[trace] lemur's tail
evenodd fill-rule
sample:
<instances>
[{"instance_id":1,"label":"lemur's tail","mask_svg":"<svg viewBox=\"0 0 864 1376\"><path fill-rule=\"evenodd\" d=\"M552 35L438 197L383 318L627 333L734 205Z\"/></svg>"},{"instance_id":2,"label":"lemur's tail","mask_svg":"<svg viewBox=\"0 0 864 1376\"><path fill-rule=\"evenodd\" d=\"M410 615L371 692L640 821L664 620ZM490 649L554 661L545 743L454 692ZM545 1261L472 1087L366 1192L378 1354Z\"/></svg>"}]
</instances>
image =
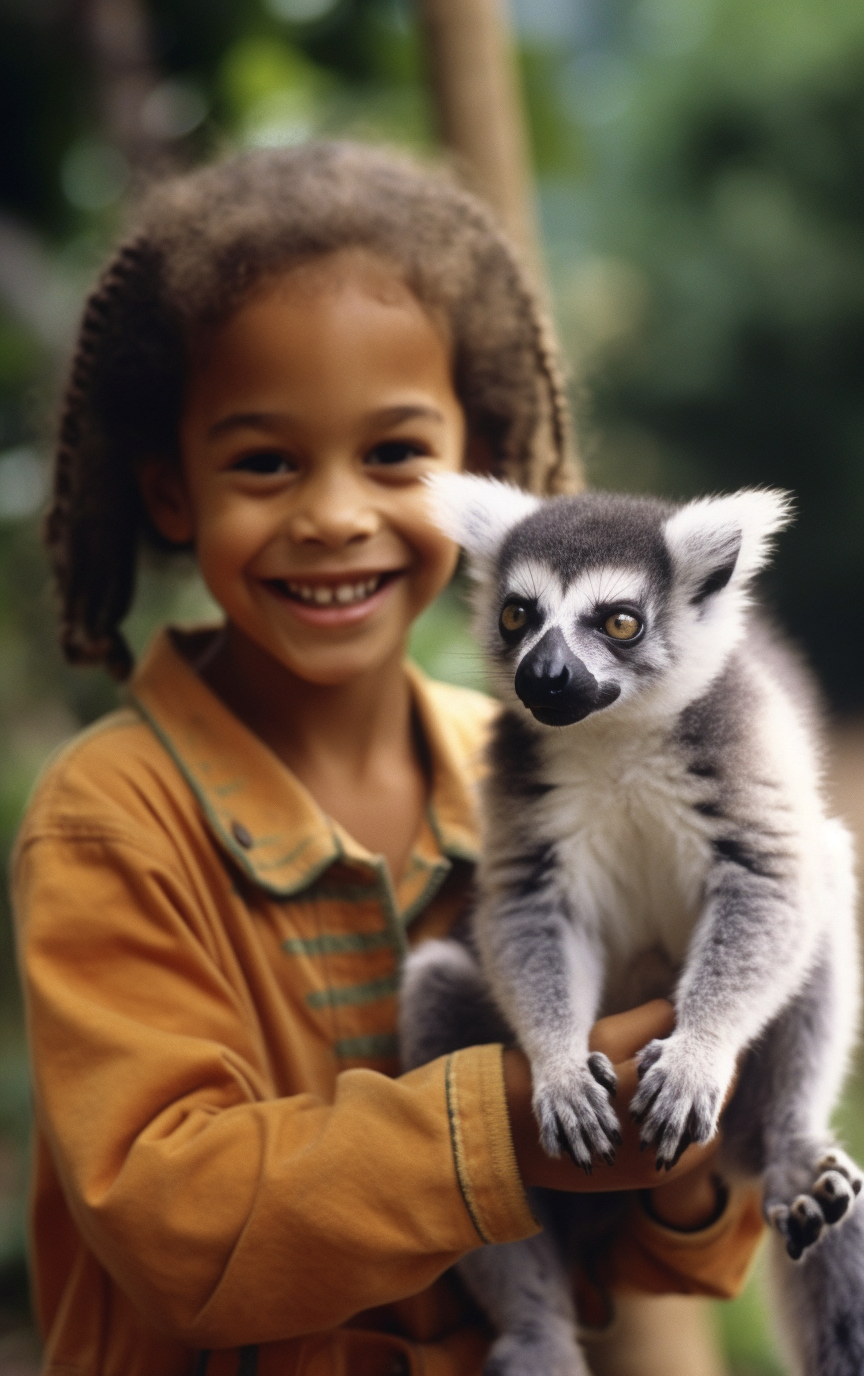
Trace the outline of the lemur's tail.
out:
<instances>
[{"instance_id":1,"label":"lemur's tail","mask_svg":"<svg viewBox=\"0 0 864 1376\"><path fill-rule=\"evenodd\" d=\"M512 1036L492 1000L477 962L466 944L453 938L423 942L406 960L400 996L400 1043L402 1063L406 1070L466 1047L497 1041L512 1041Z\"/></svg>"},{"instance_id":2,"label":"lemur's tail","mask_svg":"<svg viewBox=\"0 0 864 1376\"><path fill-rule=\"evenodd\" d=\"M827 1230L825 1236L796 1264L787 1259L781 1238L775 1238L772 1269L782 1326L779 1336L797 1376L864 1376L864 1201L862 1197L842 1226Z\"/></svg>"}]
</instances>

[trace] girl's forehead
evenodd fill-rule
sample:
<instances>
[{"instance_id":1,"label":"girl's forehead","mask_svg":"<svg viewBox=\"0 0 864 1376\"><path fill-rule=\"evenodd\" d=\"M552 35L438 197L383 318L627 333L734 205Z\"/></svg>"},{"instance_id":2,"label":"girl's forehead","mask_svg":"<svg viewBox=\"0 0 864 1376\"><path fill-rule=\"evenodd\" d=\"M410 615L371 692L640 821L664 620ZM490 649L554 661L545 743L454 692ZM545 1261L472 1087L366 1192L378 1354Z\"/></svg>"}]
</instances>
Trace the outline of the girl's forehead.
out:
<instances>
[{"instance_id":1,"label":"girl's forehead","mask_svg":"<svg viewBox=\"0 0 864 1376\"><path fill-rule=\"evenodd\" d=\"M271 281L263 285L262 289L283 296L310 296L353 288L388 303L395 303L409 299L417 301L416 295L408 285L404 270L399 264L368 248L361 246L352 246L312 257L289 265Z\"/></svg>"},{"instance_id":2,"label":"girl's forehead","mask_svg":"<svg viewBox=\"0 0 864 1376\"><path fill-rule=\"evenodd\" d=\"M338 265L336 276L285 276L270 282L269 289L254 296L206 340L194 359L185 396L183 428L199 422L207 428L222 421L227 413L276 412L334 424L336 415L361 415L395 406L416 405L421 395L441 412L462 407L454 386L449 345L426 310L402 282L366 272L366 263L356 260Z\"/></svg>"},{"instance_id":3,"label":"girl's forehead","mask_svg":"<svg viewBox=\"0 0 864 1376\"><path fill-rule=\"evenodd\" d=\"M451 353L451 332L444 312L421 300L409 284L401 266L369 248L358 246L335 250L293 263L263 279L228 318L210 332L203 331L196 340L192 352L193 368L206 367L215 345L245 330L274 309L289 313L295 308L306 314L320 302L326 314L340 297L345 307L351 299L371 301L377 305L408 312L431 326L447 353Z\"/></svg>"}]
</instances>

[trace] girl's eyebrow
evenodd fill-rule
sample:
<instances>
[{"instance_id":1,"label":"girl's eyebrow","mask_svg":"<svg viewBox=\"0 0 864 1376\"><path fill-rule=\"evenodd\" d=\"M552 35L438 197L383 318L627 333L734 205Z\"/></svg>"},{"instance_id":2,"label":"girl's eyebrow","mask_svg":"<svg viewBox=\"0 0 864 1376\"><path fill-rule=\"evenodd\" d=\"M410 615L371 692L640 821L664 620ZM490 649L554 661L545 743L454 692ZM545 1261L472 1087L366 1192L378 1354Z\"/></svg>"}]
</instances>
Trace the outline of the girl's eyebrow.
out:
<instances>
[{"instance_id":1,"label":"girl's eyebrow","mask_svg":"<svg viewBox=\"0 0 864 1376\"><path fill-rule=\"evenodd\" d=\"M403 421L414 419L426 419L445 424L445 416L438 408L423 404L409 404L407 405L384 408L371 414L369 419L375 423L390 424L397 424Z\"/></svg>"},{"instance_id":2,"label":"girl's eyebrow","mask_svg":"<svg viewBox=\"0 0 864 1376\"><path fill-rule=\"evenodd\" d=\"M256 413L236 413L223 418L213 424L207 431L207 438L211 439L236 429L252 428L264 430L274 431L279 427L280 421L284 422L285 417L280 417L273 413Z\"/></svg>"},{"instance_id":3,"label":"girl's eyebrow","mask_svg":"<svg viewBox=\"0 0 864 1376\"><path fill-rule=\"evenodd\" d=\"M252 412L232 414L217 421L207 430L207 439L213 439L237 429L252 428L276 433L287 421L290 425L293 418L287 414ZM443 413L435 407L423 404L407 404L384 408L369 414L368 421L372 424L394 425L411 419L424 419L443 425L446 419Z\"/></svg>"}]
</instances>

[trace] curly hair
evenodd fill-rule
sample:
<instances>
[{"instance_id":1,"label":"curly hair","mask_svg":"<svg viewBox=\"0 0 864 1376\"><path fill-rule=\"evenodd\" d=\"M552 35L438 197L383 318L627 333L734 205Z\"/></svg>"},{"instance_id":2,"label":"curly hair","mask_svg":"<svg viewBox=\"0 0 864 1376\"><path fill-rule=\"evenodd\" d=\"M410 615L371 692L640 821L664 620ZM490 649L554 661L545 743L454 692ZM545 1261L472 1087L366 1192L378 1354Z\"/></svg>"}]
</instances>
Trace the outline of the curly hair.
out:
<instances>
[{"instance_id":1,"label":"curly hair","mask_svg":"<svg viewBox=\"0 0 864 1376\"><path fill-rule=\"evenodd\" d=\"M145 456L175 455L190 350L207 332L218 328L266 281L312 259L353 247L368 250L394 266L421 303L446 322L452 349L454 388L464 409L469 433L485 438L492 473L535 492L566 492L578 486L578 471L571 453L567 406L550 327L519 258L485 207L443 173L367 146L321 141L287 149L254 151L163 183L152 190L140 209L137 227L116 252L86 303L68 381L55 459L53 499L45 524L45 537L60 598L62 648L72 663L102 663L118 680L129 676L133 659L120 629L133 597L139 544L166 545L149 520L138 488L137 466Z\"/></svg>"}]
</instances>

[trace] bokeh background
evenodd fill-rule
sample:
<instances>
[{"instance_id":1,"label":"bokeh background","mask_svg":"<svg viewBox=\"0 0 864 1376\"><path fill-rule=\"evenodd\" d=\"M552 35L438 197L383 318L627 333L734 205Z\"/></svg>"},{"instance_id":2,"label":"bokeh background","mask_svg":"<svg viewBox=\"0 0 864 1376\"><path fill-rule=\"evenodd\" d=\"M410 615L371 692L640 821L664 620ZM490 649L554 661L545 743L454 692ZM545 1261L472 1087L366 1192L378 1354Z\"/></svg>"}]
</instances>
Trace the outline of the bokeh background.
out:
<instances>
[{"instance_id":1,"label":"bokeh background","mask_svg":"<svg viewBox=\"0 0 864 1376\"><path fill-rule=\"evenodd\" d=\"M816 667L832 717L830 777L837 804L864 835L864 9L859 0L511 0L553 304L569 364L588 478L597 485L681 496L757 482L794 490L800 517L783 542L766 591L779 617ZM57 392L82 295L116 232L139 170L190 164L228 149L336 134L435 151L436 133L412 0L0 0L0 853L5 861L31 783L47 756L77 729L113 705L116 691L103 675L65 669L54 646L54 618L38 536ZM8 910L0 909L0 1373L33 1371L33 1340L28 1334L24 1229L28 1085ZM414 638L416 657L441 677L472 684L483 682L457 586L425 615ZM783 1370L764 1317L757 1276L740 1301L715 1307L730 1372L766 1376ZM129 635L139 648L159 620L206 615L207 599L188 567L145 568ZM858 1073L840 1115L847 1142L864 1160L864 1090Z\"/></svg>"}]
</instances>

